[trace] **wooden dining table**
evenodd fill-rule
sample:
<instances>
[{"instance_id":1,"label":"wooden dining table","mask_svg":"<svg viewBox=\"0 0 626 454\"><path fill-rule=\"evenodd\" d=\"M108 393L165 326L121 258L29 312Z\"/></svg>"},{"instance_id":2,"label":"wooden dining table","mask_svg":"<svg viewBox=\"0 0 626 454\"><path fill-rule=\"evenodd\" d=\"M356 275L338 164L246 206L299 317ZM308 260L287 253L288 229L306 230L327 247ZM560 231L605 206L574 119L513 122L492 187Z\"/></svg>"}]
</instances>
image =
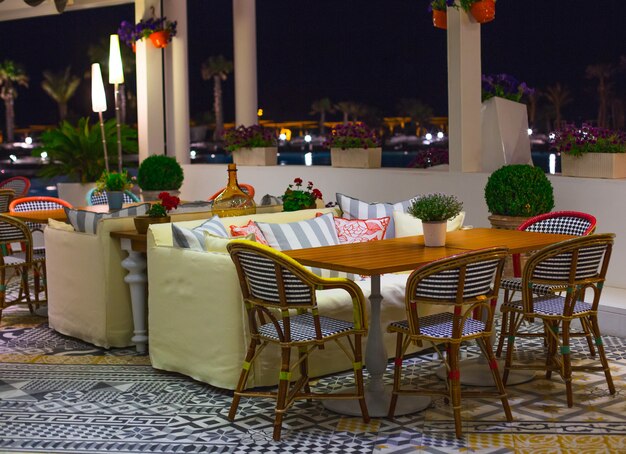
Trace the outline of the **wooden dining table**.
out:
<instances>
[{"instance_id":1,"label":"wooden dining table","mask_svg":"<svg viewBox=\"0 0 626 454\"><path fill-rule=\"evenodd\" d=\"M369 377L366 388L366 399L370 416L381 417L387 415L391 393L391 385L384 386L383 375L387 366L388 355L382 339L383 329L381 325L381 297L380 278L382 274L412 270L436 260L478 249L503 246L509 248L510 253L520 253L540 249L547 246L574 237L569 235L554 234L483 228L476 228L447 232L445 247L424 247L423 236L416 236L358 243L293 250L283 252L304 265L370 276L371 280L370 304L371 312L365 355L365 362ZM398 403L396 415L412 413L421 410L430 404L430 398L402 396ZM360 408L356 400L330 400L323 403L326 407L336 412L351 415L361 415Z\"/></svg>"}]
</instances>

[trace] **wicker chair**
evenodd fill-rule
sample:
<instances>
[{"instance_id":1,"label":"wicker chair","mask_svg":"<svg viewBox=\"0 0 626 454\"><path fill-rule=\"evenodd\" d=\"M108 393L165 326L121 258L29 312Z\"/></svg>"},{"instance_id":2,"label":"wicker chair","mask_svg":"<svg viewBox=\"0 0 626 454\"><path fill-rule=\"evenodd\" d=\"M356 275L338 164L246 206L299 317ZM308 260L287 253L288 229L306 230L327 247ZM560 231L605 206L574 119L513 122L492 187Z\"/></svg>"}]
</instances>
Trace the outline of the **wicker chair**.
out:
<instances>
[{"instance_id":1,"label":"wicker chair","mask_svg":"<svg viewBox=\"0 0 626 454\"><path fill-rule=\"evenodd\" d=\"M572 382L572 370L603 370L611 394L615 394L615 389L603 345L597 317L598 306L610 258L615 234L599 234L564 241L545 248L533 255L526 264L522 278L522 299L520 303L523 310L521 314L517 311L510 311L511 321L504 333L509 341L504 369L503 380L505 384L511 369L545 370L548 379L554 370L562 377L566 386L568 408L573 406ZM518 329L523 320L530 318L543 321L547 360L538 363L526 364L522 363L513 364L513 348ZM590 328L594 339L601 366L594 366L587 364L571 365L570 330L571 322L577 320ZM565 297L553 294L540 296L533 292L532 285L554 285L566 289ZM593 297L592 303L584 302L585 292Z\"/></svg>"},{"instance_id":2,"label":"wicker chair","mask_svg":"<svg viewBox=\"0 0 626 454\"><path fill-rule=\"evenodd\" d=\"M253 186L248 184L242 183L238 183L238 185L241 189L244 192L252 197L254 197L255 193L255 190ZM206 200L211 201L213 201L217 196L223 192L225 188L222 188Z\"/></svg>"},{"instance_id":3,"label":"wicker chair","mask_svg":"<svg viewBox=\"0 0 626 454\"><path fill-rule=\"evenodd\" d=\"M45 256L33 250L32 236L29 229L24 222L6 215L0 215L0 320L4 309L12 305L22 303L27 304L32 314L34 302L37 306L47 300L47 291L45 283ZM33 274L34 290L32 300L29 282L29 274L32 270ZM21 251L15 251L10 248L10 243L20 243ZM45 295L43 300L39 297L43 291Z\"/></svg>"},{"instance_id":4,"label":"wicker chair","mask_svg":"<svg viewBox=\"0 0 626 454\"><path fill-rule=\"evenodd\" d=\"M31 182L28 178L20 176L15 176L0 182L0 189L10 189L14 190L15 194L15 198L24 197L28 195L29 190L31 186Z\"/></svg>"},{"instance_id":5,"label":"wicker chair","mask_svg":"<svg viewBox=\"0 0 626 454\"><path fill-rule=\"evenodd\" d=\"M433 262L413 272L407 280L405 298L408 319L391 323L386 331L397 334L396 350L394 366L394 381L389 413L390 419L394 416L398 395L442 395L449 398L453 408L456 437L462 437L461 412L461 399L465 397L477 398L488 397L500 398L508 421L512 421L511 411L492 348L491 341L496 297L505 259L508 254L507 248L492 248L458 255ZM446 364L448 370L446 389L427 387L402 388L402 368L404 354L412 343L420 344L427 340L444 357L438 345L442 343L447 347ZM475 339L486 357L497 391L462 391L460 383L461 367L459 360L459 350L462 342ZM422 317L418 316L418 306L427 304L448 307L454 311Z\"/></svg>"},{"instance_id":6,"label":"wicker chair","mask_svg":"<svg viewBox=\"0 0 626 454\"><path fill-rule=\"evenodd\" d=\"M12 189L0 189L0 213L7 213L9 210L9 206L15 195L15 191Z\"/></svg>"},{"instance_id":7,"label":"wicker chair","mask_svg":"<svg viewBox=\"0 0 626 454\"><path fill-rule=\"evenodd\" d=\"M581 236L585 236L594 232L596 227L596 218L590 214L571 211L558 211L532 217L519 226L517 230L546 233L567 234ZM521 291L522 281L521 276L522 270L520 254L513 254L512 258L515 278L503 278L500 286L504 291L504 300L501 308L502 314L502 327L496 351L496 358L501 356L505 338L503 334L506 326L509 322L508 314L513 311L522 313L522 307L513 302L516 292ZM564 289L555 285L535 285L532 290L536 295L545 295L562 292ZM591 355L595 355L595 350L589 327L583 324L583 332L571 333L576 336L586 336ZM518 336L537 337L543 337L543 333L533 333L525 331L518 333Z\"/></svg>"},{"instance_id":8,"label":"wicker chair","mask_svg":"<svg viewBox=\"0 0 626 454\"><path fill-rule=\"evenodd\" d=\"M355 283L347 279L327 279L317 276L289 257L271 248L245 240L232 240L227 247L236 267L247 312L250 342L229 413L229 420L234 420L241 396L272 398L276 400L273 439L280 440L283 416L296 399L358 399L363 419L368 423L369 417L364 395L362 364L361 339L367 333L364 295ZM352 362L356 387L356 393L312 393L309 385L308 356L315 351L323 349L325 342L336 341ZM252 363L268 344L275 344L281 348L281 364L277 391L246 390L246 384ZM351 295L353 304L353 321L349 322L328 317L318 313L316 292L329 289L343 289ZM292 383L291 372L297 366L299 370L299 378ZM299 358L291 364L291 349L297 349Z\"/></svg>"},{"instance_id":9,"label":"wicker chair","mask_svg":"<svg viewBox=\"0 0 626 454\"><path fill-rule=\"evenodd\" d=\"M71 204L65 200L54 197L42 196L34 196L30 197L23 197L12 201L9 206L9 214L30 211L41 211L61 209L65 207L72 208ZM26 222L27 226L30 228L31 232L42 232L45 225L40 223Z\"/></svg>"},{"instance_id":10,"label":"wicker chair","mask_svg":"<svg viewBox=\"0 0 626 454\"><path fill-rule=\"evenodd\" d=\"M108 198L106 192L107 191L99 192L96 188L92 188L86 195L86 201L88 206L99 205L104 205L108 204ZM140 202L140 199L134 194L130 191L126 189L123 196L123 203L135 203Z\"/></svg>"}]
</instances>

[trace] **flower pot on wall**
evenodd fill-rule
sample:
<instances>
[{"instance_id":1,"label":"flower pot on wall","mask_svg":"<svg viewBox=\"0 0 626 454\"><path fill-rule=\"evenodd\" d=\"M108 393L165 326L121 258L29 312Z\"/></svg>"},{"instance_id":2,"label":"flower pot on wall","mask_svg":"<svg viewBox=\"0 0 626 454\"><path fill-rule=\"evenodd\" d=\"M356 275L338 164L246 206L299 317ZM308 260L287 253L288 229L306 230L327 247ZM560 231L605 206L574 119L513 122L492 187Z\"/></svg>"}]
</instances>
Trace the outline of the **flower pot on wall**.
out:
<instances>
[{"instance_id":1,"label":"flower pot on wall","mask_svg":"<svg viewBox=\"0 0 626 454\"><path fill-rule=\"evenodd\" d=\"M140 215L133 218L134 222L137 232L142 234L146 234L150 224L169 223L171 219L170 216L163 216L157 217L145 215Z\"/></svg>"},{"instance_id":2,"label":"flower pot on wall","mask_svg":"<svg viewBox=\"0 0 626 454\"><path fill-rule=\"evenodd\" d=\"M432 14L433 12L433 24L435 28L446 29L447 29L447 12L445 11L433 9Z\"/></svg>"},{"instance_id":3,"label":"flower pot on wall","mask_svg":"<svg viewBox=\"0 0 626 454\"><path fill-rule=\"evenodd\" d=\"M151 41L156 48L163 48L167 47L170 35L168 31L163 30L161 31L154 32L149 36Z\"/></svg>"},{"instance_id":4,"label":"flower pot on wall","mask_svg":"<svg viewBox=\"0 0 626 454\"><path fill-rule=\"evenodd\" d=\"M486 23L491 21L495 19L495 2L492 0L482 0L471 4L470 11L475 20L480 23Z\"/></svg>"},{"instance_id":5,"label":"flower pot on wall","mask_svg":"<svg viewBox=\"0 0 626 454\"><path fill-rule=\"evenodd\" d=\"M491 172L505 165L512 164L532 164L530 141L528 134L528 119L527 108L525 104L498 97L493 97L483 102L481 108L481 119L483 154L482 171Z\"/></svg>"},{"instance_id":6,"label":"flower pot on wall","mask_svg":"<svg viewBox=\"0 0 626 454\"><path fill-rule=\"evenodd\" d=\"M256 148L244 148L233 151L233 162L239 166L268 166L277 165L277 148L273 147L258 147Z\"/></svg>"},{"instance_id":7,"label":"flower pot on wall","mask_svg":"<svg viewBox=\"0 0 626 454\"><path fill-rule=\"evenodd\" d=\"M626 178L626 153L586 153L580 156L573 156L566 153L561 153L561 173L565 176L573 176L599 178Z\"/></svg>"},{"instance_id":8,"label":"flower pot on wall","mask_svg":"<svg viewBox=\"0 0 626 454\"><path fill-rule=\"evenodd\" d=\"M423 220L422 224L424 239L424 245L427 247L441 247L445 245L446 235L447 221L443 221L425 222Z\"/></svg>"},{"instance_id":9,"label":"flower pot on wall","mask_svg":"<svg viewBox=\"0 0 626 454\"><path fill-rule=\"evenodd\" d=\"M359 168L380 168L382 159L382 148L353 148L347 149L335 148L331 148L331 165L334 167Z\"/></svg>"}]
</instances>

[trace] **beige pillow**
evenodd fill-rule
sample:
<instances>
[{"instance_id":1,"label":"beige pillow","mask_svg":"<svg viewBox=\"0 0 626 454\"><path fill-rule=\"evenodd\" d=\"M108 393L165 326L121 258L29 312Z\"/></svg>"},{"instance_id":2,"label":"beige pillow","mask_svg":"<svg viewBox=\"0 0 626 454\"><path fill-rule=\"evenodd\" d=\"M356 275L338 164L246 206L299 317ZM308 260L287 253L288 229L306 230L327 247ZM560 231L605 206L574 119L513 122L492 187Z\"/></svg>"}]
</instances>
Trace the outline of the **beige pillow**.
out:
<instances>
[{"instance_id":1,"label":"beige pillow","mask_svg":"<svg viewBox=\"0 0 626 454\"><path fill-rule=\"evenodd\" d=\"M216 236L204 231L205 239L205 250L209 252L228 253L226 247L233 238ZM255 237L254 232L245 236L242 236L235 238L239 240L242 239L253 241L255 241Z\"/></svg>"},{"instance_id":2,"label":"beige pillow","mask_svg":"<svg viewBox=\"0 0 626 454\"><path fill-rule=\"evenodd\" d=\"M395 225L396 237L405 237L409 236L422 235L423 233L422 221L407 213L399 211L393 211L393 216ZM464 210L458 215L447 222L447 231L452 231L460 229L462 227L465 215Z\"/></svg>"},{"instance_id":3,"label":"beige pillow","mask_svg":"<svg viewBox=\"0 0 626 454\"><path fill-rule=\"evenodd\" d=\"M67 231L74 232L75 230L73 226L68 223L60 221L55 220L49 217L48 222L48 227L50 227L54 229Z\"/></svg>"}]
</instances>

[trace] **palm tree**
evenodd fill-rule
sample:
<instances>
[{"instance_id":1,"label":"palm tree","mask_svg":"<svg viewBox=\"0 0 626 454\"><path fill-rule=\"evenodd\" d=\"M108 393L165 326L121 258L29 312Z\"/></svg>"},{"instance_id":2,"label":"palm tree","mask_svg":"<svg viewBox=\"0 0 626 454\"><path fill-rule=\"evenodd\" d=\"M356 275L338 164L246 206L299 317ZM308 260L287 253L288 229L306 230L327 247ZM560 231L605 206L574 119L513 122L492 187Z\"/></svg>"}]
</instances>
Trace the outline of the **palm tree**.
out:
<instances>
[{"instance_id":1,"label":"palm tree","mask_svg":"<svg viewBox=\"0 0 626 454\"><path fill-rule=\"evenodd\" d=\"M353 121L357 121L358 117L361 112L362 108L358 103L350 101L343 101L334 105L334 109L335 109L343 113L343 124L347 124L350 120L351 117Z\"/></svg>"},{"instance_id":2,"label":"palm tree","mask_svg":"<svg viewBox=\"0 0 626 454\"><path fill-rule=\"evenodd\" d=\"M401 115L409 116L416 127L416 134L419 134L421 129L428 123L433 116L433 112L432 108L421 101L422 100L411 98L403 98L398 103L398 110Z\"/></svg>"},{"instance_id":3,"label":"palm tree","mask_svg":"<svg viewBox=\"0 0 626 454\"><path fill-rule=\"evenodd\" d=\"M213 99L215 118L215 128L213 138L215 140L220 140L222 136L224 128L224 123L222 103L222 81L226 80L229 73L233 72L233 62L224 58L222 55L209 57L206 61L202 63L201 71L203 80L213 80L214 84L214 101Z\"/></svg>"},{"instance_id":4,"label":"palm tree","mask_svg":"<svg viewBox=\"0 0 626 454\"><path fill-rule=\"evenodd\" d=\"M569 90L565 86L561 86L560 82L555 84L555 85L547 87L544 93L547 100L551 103L554 110L555 120L553 127L558 129L561 125L562 120L561 111L564 106L572 101Z\"/></svg>"},{"instance_id":5,"label":"palm tree","mask_svg":"<svg viewBox=\"0 0 626 454\"><path fill-rule=\"evenodd\" d=\"M536 122L537 112L537 104L538 100L543 94L538 90L534 90L528 97L527 107L529 126L532 130L534 127Z\"/></svg>"},{"instance_id":6,"label":"palm tree","mask_svg":"<svg viewBox=\"0 0 626 454\"><path fill-rule=\"evenodd\" d=\"M597 122L598 127L607 127L608 123L607 119L608 113L608 100L610 93L610 86L609 81L614 72L613 64L597 64L587 66L586 71L586 78L591 79L598 79L598 85L597 90L599 101L598 115Z\"/></svg>"},{"instance_id":7,"label":"palm tree","mask_svg":"<svg viewBox=\"0 0 626 454\"><path fill-rule=\"evenodd\" d=\"M15 122L14 101L17 96L17 86L23 86L28 87L29 78L21 66L10 60L6 60L0 64L0 97L4 102L5 106L6 124L6 133L8 142L14 142L14 128Z\"/></svg>"},{"instance_id":8,"label":"palm tree","mask_svg":"<svg viewBox=\"0 0 626 454\"><path fill-rule=\"evenodd\" d=\"M65 120L67 116L67 104L69 100L75 93L80 83L80 78L71 74L71 67L67 66L64 71L57 73L50 71L44 71L43 74L42 88L58 105L60 120L61 121Z\"/></svg>"},{"instance_id":9,"label":"palm tree","mask_svg":"<svg viewBox=\"0 0 626 454\"><path fill-rule=\"evenodd\" d=\"M315 101L312 103L311 108L310 115L314 115L319 114L320 117L319 122L319 127L320 135L325 135L325 129L326 113L334 113L335 110L330 99L326 97Z\"/></svg>"}]
</instances>

